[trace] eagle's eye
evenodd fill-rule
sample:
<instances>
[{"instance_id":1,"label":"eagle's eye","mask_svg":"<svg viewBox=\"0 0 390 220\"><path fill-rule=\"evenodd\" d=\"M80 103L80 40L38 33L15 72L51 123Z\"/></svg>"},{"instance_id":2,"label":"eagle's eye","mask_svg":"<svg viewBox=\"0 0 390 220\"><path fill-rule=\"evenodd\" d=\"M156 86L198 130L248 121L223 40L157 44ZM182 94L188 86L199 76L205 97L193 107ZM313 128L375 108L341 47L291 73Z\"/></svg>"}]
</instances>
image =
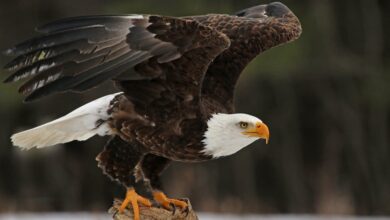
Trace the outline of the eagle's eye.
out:
<instances>
[{"instance_id":1,"label":"eagle's eye","mask_svg":"<svg viewBox=\"0 0 390 220\"><path fill-rule=\"evenodd\" d=\"M248 127L248 123L246 122L239 122L239 127L243 129L246 129Z\"/></svg>"}]
</instances>

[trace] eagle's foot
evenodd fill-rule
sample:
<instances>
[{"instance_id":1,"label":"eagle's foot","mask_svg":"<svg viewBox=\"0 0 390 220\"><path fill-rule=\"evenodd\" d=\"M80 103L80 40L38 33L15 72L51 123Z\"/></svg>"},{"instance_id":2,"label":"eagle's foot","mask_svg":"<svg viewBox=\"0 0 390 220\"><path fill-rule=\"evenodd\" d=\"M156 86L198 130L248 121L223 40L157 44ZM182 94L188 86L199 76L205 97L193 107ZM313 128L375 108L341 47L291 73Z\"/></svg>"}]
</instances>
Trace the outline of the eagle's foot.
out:
<instances>
[{"instance_id":1,"label":"eagle's foot","mask_svg":"<svg viewBox=\"0 0 390 220\"><path fill-rule=\"evenodd\" d=\"M188 214L189 208L188 204L184 201L181 200L168 198L163 192L159 191L154 191L153 194L154 200L167 210L171 210L173 213L174 214L176 210L176 207L179 207L180 209Z\"/></svg>"},{"instance_id":2,"label":"eagle's foot","mask_svg":"<svg viewBox=\"0 0 390 220\"><path fill-rule=\"evenodd\" d=\"M118 210L119 213L123 213L123 212L129 204L130 202L133 209L134 220L138 220L140 219L139 206L138 202L139 203L147 207L151 207L152 206L151 202L147 199L139 195L135 192L134 188L131 188L127 190L126 197L123 201L121 205Z\"/></svg>"}]
</instances>

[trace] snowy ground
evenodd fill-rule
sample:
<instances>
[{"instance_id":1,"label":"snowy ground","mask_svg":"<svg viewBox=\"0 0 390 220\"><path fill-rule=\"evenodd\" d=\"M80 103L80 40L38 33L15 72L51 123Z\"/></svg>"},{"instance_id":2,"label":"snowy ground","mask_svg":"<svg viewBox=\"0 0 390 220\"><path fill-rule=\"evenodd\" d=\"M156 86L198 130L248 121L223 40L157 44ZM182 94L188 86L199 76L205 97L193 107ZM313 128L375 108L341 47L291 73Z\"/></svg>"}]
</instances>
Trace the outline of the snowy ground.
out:
<instances>
[{"instance_id":1,"label":"snowy ground","mask_svg":"<svg viewBox=\"0 0 390 220\"><path fill-rule=\"evenodd\" d=\"M390 220L390 216L388 217L367 217L333 216L322 216L300 215L224 215L204 213L200 213L199 216L200 220ZM102 214L98 213L94 214L88 213L58 213L36 214L27 214L0 214L0 220L106 220L112 218L107 214Z\"/></svg>"}]
</instances>

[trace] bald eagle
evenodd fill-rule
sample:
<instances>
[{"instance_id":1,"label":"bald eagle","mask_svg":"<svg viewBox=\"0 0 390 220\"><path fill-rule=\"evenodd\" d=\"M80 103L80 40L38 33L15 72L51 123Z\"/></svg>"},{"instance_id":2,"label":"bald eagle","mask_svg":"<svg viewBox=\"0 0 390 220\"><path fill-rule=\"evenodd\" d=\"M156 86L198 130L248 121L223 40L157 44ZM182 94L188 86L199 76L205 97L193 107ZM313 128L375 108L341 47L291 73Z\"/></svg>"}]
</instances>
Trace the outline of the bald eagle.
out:
<instances>
[{"instance_id":1,"label":"bald eagle","mask_svg":"<svg viewBox=\"0 0 390 220\"><path fill-rule=\"evenodd\" d=\"M16 57L6 65L5 69L13 72L4 82L13 82L29 78L18 91L27 96L25 101L31 101L51 94L70 91L80 93L111 79L121 92L105 96L89 103L58 119L35 128L15 134L11 137L13 144L24 149L39 148L77 140L84 141L95 135L112 136L103 150L97 157L98 165L106 175L126 187L127 193L119 211L123 211L129 204L133 207L135 219L139 219L139 203L150 207L153 200L168 209L176 207L186 210L187 203L178 199L168 198L162 191L160 175L171 161L198 162L231 155L258 139L269 140L269 128L259 118L246 114L234 113L233 99L235 85L243 69L256 56L270 48L297 39L301 33L301 26L297 17L282 3L276 2L245 9L233 15L216 14L182 17L171 17L155 15L112 15L76 17L56 21L37 28L40 35L8 49L5 53ZM137 193L135 186L141 181L149 193L143 196Z\"/></svg>"}]
</instances>

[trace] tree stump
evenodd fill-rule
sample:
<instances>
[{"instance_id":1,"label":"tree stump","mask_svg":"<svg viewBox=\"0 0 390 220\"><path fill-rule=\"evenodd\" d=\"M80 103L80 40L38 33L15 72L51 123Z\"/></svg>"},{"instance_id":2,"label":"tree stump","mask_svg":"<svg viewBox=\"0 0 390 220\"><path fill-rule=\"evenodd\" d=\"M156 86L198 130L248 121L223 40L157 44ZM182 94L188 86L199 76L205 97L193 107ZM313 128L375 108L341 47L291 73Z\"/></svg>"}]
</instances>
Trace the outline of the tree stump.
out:
<instances>
[{"instance_id":1,"label":"tree stump","mask_svg":"<svg viewBox=\"0 0 390 220\"><path fill-rule=\"evenodd\" d=\"M190 220L199 220L191 205L189 200L185 199L189 206L188 215L186 212L182 212L178 207L174 214L170 211L163 208L155 207L147 207L140 205L140 219L143 220L183 220L181 219ZM112 206L108 212L112 215L114 220L133 220L133 211L131 206L128 206L123 213L116 212L121 204L122 200L115 199Z\"/></svg>"}]
</instances>

